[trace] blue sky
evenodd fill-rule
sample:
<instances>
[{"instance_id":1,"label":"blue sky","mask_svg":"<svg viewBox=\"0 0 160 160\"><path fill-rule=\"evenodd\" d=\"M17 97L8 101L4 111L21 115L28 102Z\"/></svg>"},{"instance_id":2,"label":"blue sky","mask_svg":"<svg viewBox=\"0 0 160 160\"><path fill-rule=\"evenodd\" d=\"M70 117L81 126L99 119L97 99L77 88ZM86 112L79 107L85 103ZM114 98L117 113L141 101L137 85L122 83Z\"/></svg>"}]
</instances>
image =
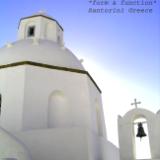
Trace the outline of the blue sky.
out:
<instances>
[{"instance_id":1,"label":"blue sky","mask_svg":"<svg viewBox=\"0 0 160 160\"><path fill-rule=\"evenodd\" d=\"M117 114L124 115L128 110L133 108L130 104L135 97L143 103L140 106L155 112L160 108L160 4L158 0L157 4L153 6L154 12L151 14L131 14L127 13L123 14L104 14L102 13L98 14L88 13L88 8L91 7L87 0L67 0L69 1L61 0L38 0L40 1L30 0L25 1L19 0L2 0L0 7L1 14L0 15L1 24L0 37L0 46L3 46L5 43L14 41L16 40L19 18L31 15L41 10L46 11L49 15L58 20L64 29L65 43L66 47L72 50L79 59L84 59L84 66L91 74L102 90L102 95L107 126L108 138L117 145L117 131L116 133Z\"/></svg>"}]
</instances>

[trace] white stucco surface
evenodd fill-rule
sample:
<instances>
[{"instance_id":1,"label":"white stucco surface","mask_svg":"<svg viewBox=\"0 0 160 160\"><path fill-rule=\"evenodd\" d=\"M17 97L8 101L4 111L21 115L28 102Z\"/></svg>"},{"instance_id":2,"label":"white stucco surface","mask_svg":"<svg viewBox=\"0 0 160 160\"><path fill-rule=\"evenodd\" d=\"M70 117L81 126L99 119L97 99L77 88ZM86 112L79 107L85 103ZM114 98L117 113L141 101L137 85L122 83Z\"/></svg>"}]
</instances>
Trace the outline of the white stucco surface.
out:
<instances>
[{"instance_id":1,"label":"white stucco surface","mask_svg":"<svg viewBox=\"0 0 160 160\"><path fill-rule=\"evenodd\" d=\"M0 129L0 160L10 160L12 159L19 160L17 159L22 160L31 160L31 158L28 151L27 150L27 149L22 142L21 142L8 132L1 128Z\"/></svg>"},{"instance_id":2,"label":"white stucco surface","mask_svg":"<svg viewBox=\"0 0 160 160\"><path fill-rule=\"evenodd\" d=\"M53 160L53 156L55 160L64 160L62 159L71 160L100 160L98 159L107 160L119 160L119 150L112 144L102 137L98 137L98 136L90 132L88 129L82 128L72 127L74 128L60 128L62 129L55 128L43 130L35 130L16 133L15 134L16 137L26 145L29 150L30 154L31 154L33 159L36 160L42 159Z\"/></svg>"},{"instance_id":3,"label":"white stucco surface","mask_svg":"<svg viewBox=\"0 0 160 160\"><path fill-rule=\"evenodd\" d=\"M1 70L0 75L1 80L0 85L3 101L0 121L0 125L14 135L18 140L26 145L29 152L33 158L33 160L40 159L41 155L43 155L45 160L50 160L53 155L57 157L56 160L66 159L67 156L69 160L75 159L93 159L97 160L100 158L106 160L113 159L117 160L119 150L107 141L106 136L104 118L100 93L99 92L96 87L87 75L83 74L49 69L27 65L10 68L8 68ZM58 107L63 107L62 117L60 111L61 110L53 110L53 115L60 115L54 120L53 126L48 125L50 120L48 117L51 113L49 115L49 105L50 97L59 91L64 95L68 102ZM96 107L99 107L100 119L97 119ZM68 107L66 111L64 107ZM3 98L7 96L7 99ZM46 151L45 148L49 148ZM100 129L98 126L100 124Z\"/></svg>"},{"instance_id":4,"label":"white stucco surface","mask_svg":"<svg viewBox=\"0 0 160 160\"><path fill-rule=\"evenodd\" d=\"M104 118L101 99L101 95L88 76L84 74L70 72L44 68L27 65L4 69L0 71L0 76L2 80L0 82L2 98L3 98L2 103L3 107L2 108L0 123L2 127L10 131L17 131L35 129L49 128L49 111L50 96L56 92L61 92L64 96L67 101L60 107L64 107L63 108L62 112L54 107L53 113L53 117L59 115L57 119L53 119L55 126L52 127L86 127L97 134L101 131L100 136L106 137L105 128ZM100 108L98 112L100 119L97 119L97 112L96 107ZM55 103L59 103L59 100L57 99ZM97 126L99 122L99 129ZM12 117L9 119L6 117ZM9 106L14 106L12 108Z\"/></svg>"},{"instance_id":5,"label":"white stucco surface","mask_svg":"<svg viewBox=\"0 0 160 160\"><path fill-rule=\"evenodd\" d=\"M0 73L0 93L2 96L0 122L0 126L1 126L7 130L10 131L18 131L22 129L23 115L24 94L25 78L25 68L22 66L15 68L9 68L2 70L1 68Z\"/></svg>"}]
</instances>

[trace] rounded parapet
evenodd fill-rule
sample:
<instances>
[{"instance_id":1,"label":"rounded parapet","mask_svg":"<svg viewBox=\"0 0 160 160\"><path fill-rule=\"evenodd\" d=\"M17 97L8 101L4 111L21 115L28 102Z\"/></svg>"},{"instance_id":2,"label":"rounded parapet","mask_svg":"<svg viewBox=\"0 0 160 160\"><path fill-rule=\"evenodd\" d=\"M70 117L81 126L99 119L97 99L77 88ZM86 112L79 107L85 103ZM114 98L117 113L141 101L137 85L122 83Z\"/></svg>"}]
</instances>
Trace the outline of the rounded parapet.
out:
<instances>
[{"instance_id":1,"label":"rounded parapet","mask_svg":"<svg viewBox=\"0 0 160 160\"><path fill-rule=\"evenodd\" d=\"M149 119L155 116L156 115L152 112L146 109L140 108L136 108L134 109L133 109L127 112L123 117L123 119L124 119L129 122L130 121L134 121L134 120L139 118L142 117L148 119Z\"/></svg>"}]
</instances>

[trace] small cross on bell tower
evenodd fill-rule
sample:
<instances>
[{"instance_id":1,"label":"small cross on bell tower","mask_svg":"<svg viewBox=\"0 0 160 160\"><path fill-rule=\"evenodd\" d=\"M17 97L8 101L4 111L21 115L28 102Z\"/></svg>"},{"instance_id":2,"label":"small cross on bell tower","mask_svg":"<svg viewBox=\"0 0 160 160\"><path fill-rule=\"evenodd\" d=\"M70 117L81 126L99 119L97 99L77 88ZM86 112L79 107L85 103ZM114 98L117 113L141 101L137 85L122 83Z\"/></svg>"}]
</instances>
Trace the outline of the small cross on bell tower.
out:
<instances>
[{"instance_id":1,"label":"small cross on bell tower","mask_svg":"<svg viewBox=\"0 0 160 160\"><path fill-rule=\"evenodd\" d=\"M131 105L135 105L135 108L139 108L138 107L137 105L142 103L141 102L137 102L137 99L135 97L134 102L135 103L131 103Z\"/></svg>"},{"instance_id":2,"label":"small cross on bell tower","mask_svg":"<svg viewBox=\"0 0 160 160\"><path fill-rule=\"evenodd\" d=\"M140 139L146 136L147 136L145 132L144 133L143 123L145 122L138 122L137 125L138 125L136 137L139 137ZM137 99L134 99L134 103L131 103L131 105L135 105L135 108L139 108L138 107L137 105L142 103L140 102L138 102Z\"/></svg>"}]
</instances>

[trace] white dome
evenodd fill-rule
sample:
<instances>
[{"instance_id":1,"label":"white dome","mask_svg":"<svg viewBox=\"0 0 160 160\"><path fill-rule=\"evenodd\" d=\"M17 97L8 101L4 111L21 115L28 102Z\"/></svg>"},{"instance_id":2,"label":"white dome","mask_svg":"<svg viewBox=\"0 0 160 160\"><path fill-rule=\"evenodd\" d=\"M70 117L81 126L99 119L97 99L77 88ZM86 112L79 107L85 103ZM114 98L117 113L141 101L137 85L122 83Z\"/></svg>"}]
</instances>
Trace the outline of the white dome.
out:
<instances>
[{"instance_id":1,"label":"white dome","mask_svg":"<svg viewBox=\"0 0 160 160\"><path fill-rule=\"evenodd\" d=\"M52 41L46 40L42 40L24 39L26 40L21 40L13 43L0 49L0 65L4 65L13 63L25 61L29 61L46 64L55 66L71 68L76 69L84 70L84 68L79 60L75 57L73 53L67 49Z\"/></svg>"}]
</instances>

